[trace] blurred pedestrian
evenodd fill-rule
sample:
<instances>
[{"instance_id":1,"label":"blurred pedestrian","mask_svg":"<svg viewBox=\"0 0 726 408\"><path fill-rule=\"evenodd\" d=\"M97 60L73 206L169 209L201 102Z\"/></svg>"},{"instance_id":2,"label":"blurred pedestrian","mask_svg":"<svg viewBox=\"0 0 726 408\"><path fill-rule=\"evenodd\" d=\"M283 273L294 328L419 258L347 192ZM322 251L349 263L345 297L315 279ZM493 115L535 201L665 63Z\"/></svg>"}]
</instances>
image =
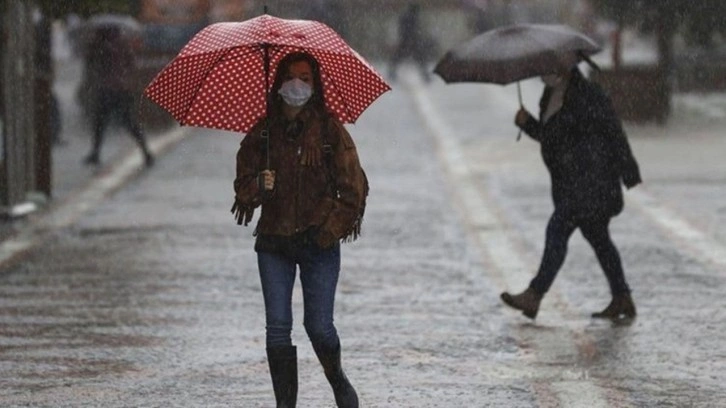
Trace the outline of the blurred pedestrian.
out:
<instances>
[{"instance_id":1,"label":"blurred pedestrian","mask_svg":"<svg viewBox=\"0 0 726 408\"><path fill-rule=\"evenodd\" d=\"M91 97L91 115L93 131L93 143L91 151L84 159L84 163L92 165L100 165L100 154L103 142L104 133L115 113L123 126L131 134L141 150L147 167L153 166L154 158L148 148L143 130L139 124L135 112L134 95L132 89L132 84L134 79L135 65L133 51L129 42L123 38L120 28L115 26L105 26L96 29L86 54L86 73L90 91L87 95Z\"/></svg>"},{"instance_id":2,"label":"blurred pedestrian","mask_svg":"<svg viewBox=\"0 0 726 408\"><path fill-rule=\"evenodd\" d=\"M397 69L399 64L403 61L410 58L415 62L422 76L426 82L430 81L431 76L427 66L429 57L435 53L434 49L436 46L432 38L426 34L421 21L421 8L418 3L412 2L407 7L403 14L399 17L398 28L398 43L393 53L389 66L389 77L395 81L397 76Z\"/></svg>"},{"instance_id":3,"label":"blurred pedestrian","mask_svg":"<svg viewBox=\"0 0 726 408\"><path fill-rule=\"evenodd\" d=\"M67 37L73 57L79 57L83 55L83 41L82 37L83 33L83 28L82 19L75 13L68 13L65 20Z\"/></svg>"},{"instance_id":4,"label":"blurred pedestrian","mask_svg":"<svg viewBox=\"0 0 726 408\"><path fill-rule=\"evenodd\" d=\"M542 155L551 177L554 210L547 227L544 253L537 274L523 293L512 295L505 292L500 296L506 304L523 312L525 316L534 319L544 295L548 291L565 260L569 237L578 228L592 247L609 283L613 301L601 312L593 313L591 317L612 319L636 317L636 309L626 280L618 251L611 239L609 231L609 220L621 212L624 206L621 182L629 189L641 182L638 165L631 151L626 135L609 99L599 86L587 80L576 66L568 71L542 77L545 87L540 103L540 115L538 121L523 108L516 115L515 124L536 141L540 142Z\"/></svg>"},{"instance_id":5,"label":"blurred pedestrian","mask_svg":"<svg viewBox=\"0 0 726 408\"><path fill-rule=\"evenodd\" d=\"M291 298L298 266L300 271L304 306L304 327L333 390L338 407L358 407L358 395L344 374L341 364L341 345L333 320L334 300L340 269L340 242L355 239L359 235L368 187L352 138L340 122L326 111L318 62L308 53L291 53L280 61L271 92L273 96L269 119L258 122L242 141L237 156L237 167L234 188L236 194L235 209L239 223L251 221L255 207L261 206L262 211L255 231L258 265L266 311L266 344L269 367L278 407L295 407L297 391L297 370L296 347L291 342L292 316Z\"/></svg>"}]
</instances>

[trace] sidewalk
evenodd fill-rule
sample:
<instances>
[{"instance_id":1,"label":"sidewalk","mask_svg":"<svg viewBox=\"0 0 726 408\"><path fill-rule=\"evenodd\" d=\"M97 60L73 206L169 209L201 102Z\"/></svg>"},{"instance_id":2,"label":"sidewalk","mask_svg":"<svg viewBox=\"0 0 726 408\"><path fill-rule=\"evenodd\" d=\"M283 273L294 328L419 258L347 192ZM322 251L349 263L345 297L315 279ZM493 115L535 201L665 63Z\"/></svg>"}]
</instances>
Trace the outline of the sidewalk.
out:
<instances>
[{"instance_id":1,"label":"sidewalk","mask_svg":"<svg viewBox=\"0 0 726 408\"><path fill-rule=\"evenodd\" d=\"M554 360L562 367L584 367L585 375L574 378L565 372L547 376L539 384L538 396L546 396L540 406L628 406L722 406L722 380L713 381L723 370L716 362L719 348L713 334L703 335L711 327L719 327L723 319L720 293L726 268L726 234L718 227L726 222L725 192L726 168L722 156L726 148L722 95L698 96L709 108L694 105L690 95L675 95L672 116L666 126L625 124L629 137L645 183L625 193L625 210L610 225L638 303L638 321L623 330L599 330L588 314L609 296L590 248L580 233L571 240L567 259L534 324L524 323L515 338L524 339L532 367L551 367ZM472 84L446 85L437 80L428 86L415 81L406 84L430 133L436 138L442 163L457 187L453 199L459 203L468 231L482 251L483 271L494 279L499 290L519 291L528 284L544 250L543 230L552 210L549 177L541 159L539 145L524 135L518 143L512 119L518 107L515 88ZM522 83L526 107L535 113L542 85L536 81ZM672 384L679 389L677 398L661 392ZM686 365L694 368L688 373L673 374ZM610 364L616 371L602 370Z\"/></svg>"},{"instance_id":2,"label":"sidewalk","mask_svg":"<svg viewBox=\"0 0 726 408\"><path fill-rule=\"evenodd\" d=\"M548 182L536 144L524 136L519 143L508 116L517 96L511 89L410 84L403 77L350 128L372 187L363 239L345 246L336 305L336 325L343 341L345 370L358 389L362 407L607 406L722 406L724 364L718 364L724 317L719 287L723 280L696 258L681 256L681 248L655 229L650 221L628 207L616 227L638 296L640 319L631 326L617 328L589 319L589 313L607 300L600 274L585 272L596 267L590 251L572 250L567 268L534 324L504 307L497 296L505 288L520 288L541 252L542 232L549 208ZM41 245L1 283L4 331L0 337L0 366L7 372L0 399L7 406L173 406L178 407L223 406L268 407L274 399L264 354L264 307L253 245L252 227L238 227L229 211L238 135L221 135L216 131L196 129L152 170L120 189ZM302 292L296 289L293 299L296 315L293 341L299 347L299 407L331 407L332 394L302 325ZM74 211L53 211L34 230L53 232L125 179L136 174L142 159L133 153L117 167L72 198ZM671 179L657 180L655 163L670 168L656 150L679 149L672 139L635 133L630 136L647 177L647 191L665 186L678 198L683 186ZM717 177L706 179L714 163L694 170L694 202L718 191ZM471 204L465 218L460 215L459 201ZM535 89L527 89L527 97L536 97ZM488 196L499 189L503 197Z\"/></svg>"},{"instance_id":3,"label":"sidewalk","mask_svg":"<svg viewBox=\"0 0 726 408\"><path fill-rule=\"evenodd\" d=\"M92 142L92 132L75 99L75 94L80 78L80 61L70 60L56 61L56 77L53 89L60 106L62 122L61 143L52 147L52 196L47 204L25 217L0 221L0 243L5 243L24 235L32 235L37 228L47 222L60 223L69 222L86 209L89 204L88 200L96 200L118 188L123 182L144 171L154 171L154 168L146 169L143 164L141 152L131 135L125 130L113 124L107 129L101 154L101 165L96 167L84 165L82 161L90 150ZM167 129L154 129L146 132L147 142L151 151L156 155L181 139L188 133L189 129L175 125ZM0 264L16 251L4 246L0 248Z\"/></svg>"}]
</instances>

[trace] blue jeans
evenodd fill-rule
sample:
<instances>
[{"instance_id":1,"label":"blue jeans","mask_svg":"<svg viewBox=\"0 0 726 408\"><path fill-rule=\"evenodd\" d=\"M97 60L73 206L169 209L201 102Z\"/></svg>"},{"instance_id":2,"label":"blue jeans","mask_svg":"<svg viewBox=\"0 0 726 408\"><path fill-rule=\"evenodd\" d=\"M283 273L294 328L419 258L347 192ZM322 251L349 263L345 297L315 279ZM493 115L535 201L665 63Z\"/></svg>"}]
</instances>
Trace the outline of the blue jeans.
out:
<instances>
[{"instance_id":1,"label":"blue jeans","mask_svg":"<svg viewBox=\"0 0 726 408\"><path fill-rule=\"evenodd\" d=\"M304 311L304 327L315 349L336 347L339 341L336 329L333 322L335 296L340 268L340 244L335 244L332 248L321 249L314 245L306 245L286 254L258 251L258 262L266 313L266 343L267 347L292 345L291 334L293 321L291 301L296 274L296 267L299 266L303 293Z\"/></svg>"}]
</instances>

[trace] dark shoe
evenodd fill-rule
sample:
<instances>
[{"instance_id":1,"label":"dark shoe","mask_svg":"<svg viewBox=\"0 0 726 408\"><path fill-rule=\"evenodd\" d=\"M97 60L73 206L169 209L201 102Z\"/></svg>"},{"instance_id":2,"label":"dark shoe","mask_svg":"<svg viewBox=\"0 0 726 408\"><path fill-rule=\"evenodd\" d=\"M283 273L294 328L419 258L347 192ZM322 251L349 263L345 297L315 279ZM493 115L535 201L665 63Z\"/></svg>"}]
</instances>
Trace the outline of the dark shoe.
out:
<instances>
[{"instance_id":1,"label":"dark shoe","mask_svg":"<svg viewBox=\"0 0 726 408\"><path fill-rule=\"evenodd\" d=\"M279 346L267 348L267 354L269 367L272 380L274 393L276 398L277 408L295 408L298 388L297 358L295 346Z\"/></svg>"},{"instance_id":2,"label":"dark shoe","mask_svg":"<svg viewBox=\"0 0 726 408\"><path fill-rule=\"evenodd\" d=\"M100 164L100 159L98 154L96 153L92 153L90 154L84 158L83 163L87 165L93 165L95 166Z\"/></svg>"},{"instance_id":3,"label":"dark shoe","mask_svg":"<svg viewBox=\"0 0 726 408\"><path fill-rule=\"evenodd\" d=\"M358 397L356 391L350 383L342 369L341 360L341 354L340 343L337 347L331 350L318 350L316 347L315 351L322 366L326 376L334 392L336 404L338 408L359 408Z\"/></svg>"},{"instance_id":4,"label":"dark shoe","mask_svg":"<svg viewBox=\"0 0 726 408\"><path fill-rule=\"evenodd\" d=\"M512 295L506 292L502 293L500 297L504 303L513 308L522 311L525 316L534 320L538 312L539 306L543 296L535 292L531 287L526 290L519 295Z\"/></svg>"},{"instance_id":5,"label":"dark shoe","mask_svg":"<svg viewBox=\"0 0 726 408\"><path fill-rule=\"evenodd\" d=\"M630 293L623 294L614 296L610 303L603 311L591 314L592 318L598 318L615 320L622 319L631 319L635 317L637 313Z\"/></svg>"}]
</instances>

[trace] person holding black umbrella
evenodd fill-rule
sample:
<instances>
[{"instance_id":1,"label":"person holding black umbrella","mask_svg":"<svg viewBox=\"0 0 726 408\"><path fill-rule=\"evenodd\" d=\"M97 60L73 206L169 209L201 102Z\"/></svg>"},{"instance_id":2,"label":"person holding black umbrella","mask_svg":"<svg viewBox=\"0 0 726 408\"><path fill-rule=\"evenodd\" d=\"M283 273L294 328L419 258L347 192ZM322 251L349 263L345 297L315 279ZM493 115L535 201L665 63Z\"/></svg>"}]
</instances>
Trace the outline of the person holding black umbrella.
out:
<instances>
[{"instance_id":1,"label":"person holding black umbrella","mask_svg":"<svg viewBox=\"0 0 726 408\"><path fill-rule=\"evenodd\" d=\"M538 272L525 291L519 294L502 293L501 298L507 305L522 311L525 316L534 319L537 315L542 298L550 288L565 259L570 236L578 228L592 247L609 283L612 300L603 311L591 314L595 318L619 319L636 317L636 310L624 273L619 253L610 236L609 221L621 212L624 206L621 183L630 189L641 182L639 167L633 155L625 133L608 97L598 85L586 79L576 66L555 74L542 76L545 87L540 103L540 117L536 119L522 107L515 116L515 124L533 139L540 143L542 156L551 178L551 191L555 209L547 225L545 248Z\"/></svg>"}]
</instances>

